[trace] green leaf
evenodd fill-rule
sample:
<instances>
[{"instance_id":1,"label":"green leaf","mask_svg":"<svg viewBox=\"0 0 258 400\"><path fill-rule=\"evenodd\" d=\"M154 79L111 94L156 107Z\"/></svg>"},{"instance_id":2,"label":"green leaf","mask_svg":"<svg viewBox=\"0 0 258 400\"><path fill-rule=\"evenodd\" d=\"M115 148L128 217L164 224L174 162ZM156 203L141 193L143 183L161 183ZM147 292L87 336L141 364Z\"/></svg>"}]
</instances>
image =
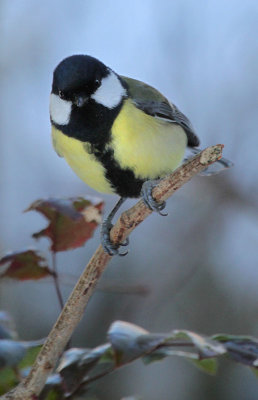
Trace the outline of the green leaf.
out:
<instances>
[{"instance_id":1,"label":"green leaf","mask_svg":"<svg viewBox=\"0 0 258 400\"><path fill-rule=\"evenodd\" d=\"M0 395L2 395L11 389L18 384L18 380L17 376L14 371L11 367L7 367L9 368L0 369Z\"/></svg>"},{"instance_id":2,"label":"green leaf","mask_svg":"<svg viewBox=\"0 0 258 400\"><path fill-rule=\"evenodd\" d=\"M144 353L144 345L142 346L138 343L138 339L144 335L148 334L148 331L145 330L134 324L122 321L115 321L110 327L108 333L108 338L115 352L116 362L117 365L122 364L131 360L138 357ZM145 341L145 348L147 345Z\"/></svg>"},{"instance_id":3,"label":"green leaf","mask_svg":"<svg viewBox=\"0 0 258 400\"><path fill-rule=\"evenodd\" d=\"M218 357L225 354L234 360L255 368L253 370L258 370L258 340L254 338L230 335L215 335L210 337L186 330L174 330L169 333L153 334L134 324L122 321L116 321L110 325L108 332L108 337L109 343L97 347L93 349L71 349L65 352L56 371L59 372L58 379L62 378L59 388L65 392L63 396L72 396L75 391L79 390L82 395L89 391L89 385L120 367L140 357L145 364L157 361L169 356L179 356L184 358L192 363L202 371L211 375L216 374Z\"/></svg>"},{"instance_id":4,"label":"green leaf","mask_svg":"<svg viewBox=\"0 0 258 400\"><path fill-rule=\"evenodd\" d=\"M71 366L75 364L79 361L80 361L82 357L90 353L90 350L86 349L78 348L72 348L64 352L59 364L59 368L58 366L59 371L66 368Z\"/></svg>"},{"instance_id":5,"label":"green leaf","mask_svg":"<svg viewBox=\"0 0 258 400\"><path fill-rule=\"evenodd\" d=\"M62 377L66 395L71 395L80 385L82 381L86 383L95 379L95 377L104 375L112 371L115 366L113 353L111 352L111 348L109 344L104 344L91 350L85 349L70 349L64 353L60 361L57 371Z\"/></svg>"},{"instance_id":6,"label":"green leaf","mask_svg":"<svg viewBox=\"0 0 258 400\"><path fill-rule=\"evenodd\" d=\"M226 353L226 350L223 344L219 343L216 341L203 335L197 334L197 333L185 330L174 330L172 333L171 339L186 339L190 341L198 350L201 359L202 358L207 358L217 356Z\"/></svg>"},{"instance_id":7,"label":"green leaf","mask_svg":"<svg viewBox=\"0 0 258 400\"><path fill-rule=\"evenodd\" d=\"M49 269L46 264L46 260L35 251L33 250L27 250L25 251L17 252L9 254L0 259L0 267L5 265L5 270L0 276L0 278L6 278L6 277L18 280L36 280L41 279L47 276L52 275L52 273Z\"/></svg>"},{"instance_id":8,"label":"green leaf","mask_svg":"<svg viewBox=\"0 0 258 400\"><path fill-rule=\"evenodd\" d=\"M227 351L229 357L238 362L253 367L258 368L258 340L253 337L245 335L236 335L218 334L212 336L212 338L219 341L223 344Z\"/></svg>"},{"instance_id":9,"label":"green leaf","mask_svg":"<svg viewBox=\"0 0 258 400\"><path fill-rule=\"evenodd\" d=\"M211 375L215 375L217 371L218 365L218 363L216 359L215 358L211 358L200 360L194 360L190 358L189 357L189 361L199 368L202 371Z\"/></svg>"},{"instance_id":10,"label":"green leaf","mask_svg":"<svg viewBox=\"0 0 258 400\"><path fill-rule=\"evenodd\" d=\"M224 346L225 346L228 352L229 357L240 363L253 367L258 367L258 342L256 341L250 341L236 340L234 341L224 342Z\"/></svg>"},{"instance_id":11,"label":"green leaf","mask_svg":"<svg viewBox=\"0 0 258 400\"><path fill-rule=\"evenodd\" d=\"M43 345L36 345L35 347L30 347L28 348L24 357L19 364L19 368L21 369L29 367L33 364L42 346ZM31 345L33 346L33 342L32 340ZM28 343L30 343L29 341Z\"/></svg>"},{"instance_id":12,"label":"green leaf","mask_svg":"<svg viewBox=\"0 0 258 400\"><path fill-rule=\"evenodd\" d=\"M144 355L142 358L143 363L146 365L151 364L153 362L161 361L162 360L169 355L165 352L161 350L157 351L155 351L147 355Z\"/></svg>"},{"instance_id":13,"label":"green leaf","mask_svg":"<svg viewBox=\"0 0 258 400\"><path fill-rule=\"evenodd\" d=\"M1 341L0 339L0 368L9 367L13 367L15 366L22 360L26 353L26 348L23 343L10 340L6 339L2 339Z\"/></svg>"},{"instance_id":14,"label":"green leaf","mask_svg":"<svg viewBox=\"0 0 258 400\"><path fill-rule=\"evenodd\" d=\"M35 239L43 237L48 237L51 241L51 250L55 252L78 248L84 245L84 243L92 237L95 229L101 222L101 216L103 209L103 202L99 200L88 199L81 197L76 198L58 199L54 198L46 200L38 200L31 204L31 205L26 211L34 210L44 215L49 220L49 225L44 229L32 235Z\"/></svg>"},{"instance_id":15,"label":"green leaf","mask_svg":"<svg viewBox=\"0 0 258 400\"><path fill-rule=\"evenodd\" d=\"M39 400L62 400L66 397L64 397L64 392L62 386L62 380L59 374L52 374L47 380L47 381L39 397Z\"/></svg>"},{"instance_id":16,"label":"green leaf","mask_svg":"<svg viewBox=\"0 0 258 400\"><path fill-rule=\"evenodd\" d=\"M216 334L211 336L211 339L220 342L224 342L233 341L238 340L236 341L242 340L247 342L248 341L256 341L258 340L253 337L248 335L241 335L223 334Z\"/></svg>"},{"instance_id":17,"label":"green leaf","mask_svg":"<svg viewBox=\"0 0 258 400\"><path fill-rule=\"evenodd\" d=\"M251 368L252 371L256 377L257 379L258 377L258 368Z\"/></svg>"},{"instance_id":18,"label":"green leaf","mask_svg":"<svg viewBox=\"0 0 258 400\"><path fill-rule=\"evenodd\" d=\"M25 368L23 367L29 366L33 363L37 354L39 350L39 345L42 345L43 339L32 341L17 341L5 339L1 339L0 342L0 368L7 367L14 367L19 364L20 368Z\"/></svg>"},{"instance_id":19,"label":"green leaf","mask_svg":"<svg viewBox=\"0 0 258 400\"><path fill-rule=\"evenodd\" d=\"M45 397L44 394L40 396L39 400L61 400L65 398L61 395L60 390L55 389L51 389Z\"/></svg>"}]
</instances>

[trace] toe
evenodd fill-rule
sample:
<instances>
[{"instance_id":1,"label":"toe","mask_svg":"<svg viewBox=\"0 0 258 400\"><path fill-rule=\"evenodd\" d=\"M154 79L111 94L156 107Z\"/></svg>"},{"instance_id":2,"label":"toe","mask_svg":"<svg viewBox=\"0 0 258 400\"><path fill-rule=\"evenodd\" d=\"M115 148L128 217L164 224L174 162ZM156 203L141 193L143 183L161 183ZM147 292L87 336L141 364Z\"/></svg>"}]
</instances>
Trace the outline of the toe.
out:
<instances>
[{"instance_id":1,"label":"toe","mask_svg":"<svg viewBox=\"0 0 258 400\"><path fill-rule=\"evenodd\" d=\"M128 251L121 253L119 251L119 247L122 246L127 246L129 242L129 241L128 237L123 243L119 244L115 244L111 241L110 236L110 230L112 229L113 225L108 220L104 221L103 221L102 225L101 234L101 242L105 252L111 256L119 255L120 256L124 256L128 254Z\"/></svg>"},{"instance_id":2,"label":"toe","mask_svg":"<svg viewBox=\"0 0 258 400\"><path fill-rule=\"evenodd\" d=\"M166 204L165 202L158 202L154 199L152 195L152 191L158 183L160 181L154 180L155 181L150 180L145 182L144 183L142 187L141 194L144 202L151 210L156 212L163 216L164 216L168 215L165 213L160 212L165 208Z\"/></svg>"}]
</instances>

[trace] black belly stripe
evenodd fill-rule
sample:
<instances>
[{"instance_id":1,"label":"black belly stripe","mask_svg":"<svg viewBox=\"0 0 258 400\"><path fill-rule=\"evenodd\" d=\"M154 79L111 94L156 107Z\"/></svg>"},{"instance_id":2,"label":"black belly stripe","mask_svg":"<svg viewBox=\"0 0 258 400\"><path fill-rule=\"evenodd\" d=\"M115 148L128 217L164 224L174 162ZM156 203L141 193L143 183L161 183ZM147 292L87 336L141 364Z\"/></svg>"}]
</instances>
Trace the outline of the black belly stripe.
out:
<instances>
[{"instance_id":1,"label":"black belly stripe","mask_svg":"<svg viewBox=\"0 0 258 400\"><path fill-rule=\"evenodd\" d=\"M105 169L105 174L106 178L114 189L117 194L122 197L130 197L134 198L140 196L141 189L143 184L145 180L135 177L134 173L131 169L127 168L121 168L114 158L114 154L112 149L105 149L101 146L91 146L92 152L95 156L98 161L102 164Z\"/></svg>"}]
</instances>

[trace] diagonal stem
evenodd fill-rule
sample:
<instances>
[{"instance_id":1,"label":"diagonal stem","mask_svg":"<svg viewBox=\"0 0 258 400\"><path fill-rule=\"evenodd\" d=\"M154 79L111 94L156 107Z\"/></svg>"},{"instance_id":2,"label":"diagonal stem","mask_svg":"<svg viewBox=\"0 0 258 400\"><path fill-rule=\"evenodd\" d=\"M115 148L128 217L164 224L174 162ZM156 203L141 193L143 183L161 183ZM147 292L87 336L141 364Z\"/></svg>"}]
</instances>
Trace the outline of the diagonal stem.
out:
<instances>
[{"instance_id":1,"label":"diagonal stem","mask_svg":"<svg viewBox=\"0 0 258 400\"><path fill-rule=\"evenodd\" d=\"M83 272L64 307L57 321L48 336L27 378L14 389L1 397L1 400L35 400L44 387L47 378L51 373L57 364L58 360L70 338L74 330L82 318L85 308L102 274L112 257L105 253L101 245L100 245L91 259ZM221 158L223 145L218 145L209 147L184 164L170 175L162 180L153 190L153 197L159 202L164 201L193 177L193 176L202 171L208 166ZM111 240L115 243L119 243L123 242L135 227L151 214L151 209L150 211L141 199L136 205L122 214L117 222L111 230Z\"/></svg>"},{"instance_id":2,"label":"diagonal stem","mask_svg":"<svg viewBox=\"0 0 258 400\"><path fill-rule=\"evenodd\" d=\"M56 252L54 251L52 251L52 261L53 277L55 288L57 296L61 310L63 309L64 305L64 303L60 287L59 281L59 277L57 269L56 256Z\"/></svg>"}]
</instances>

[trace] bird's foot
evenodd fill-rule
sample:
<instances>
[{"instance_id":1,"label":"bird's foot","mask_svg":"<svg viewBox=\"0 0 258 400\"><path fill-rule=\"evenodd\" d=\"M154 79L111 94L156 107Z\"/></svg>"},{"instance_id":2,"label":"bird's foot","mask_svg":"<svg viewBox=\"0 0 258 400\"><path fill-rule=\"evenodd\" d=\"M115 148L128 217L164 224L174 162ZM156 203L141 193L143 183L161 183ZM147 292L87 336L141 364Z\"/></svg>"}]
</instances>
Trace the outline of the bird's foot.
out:
<instances>
[{"instance_id":1,"label":"bird's foot","mask_svg":"<svg viewBox=\"0 0 258 400\"><path fill-rule=\"evenodd\" d=\"M117 244L112 243L110 239L110 232L113 226L113 225L109 219L108 217L107 219L103 221L101 231L101 242L104 249L106 253L107 253L111 256L119 255L120 256L126 256L128 253L128 251L124 252L119 252L119 247L122 246L126 246L129 244L129 240L127 237L126 239L123 243Z\"/></svg>"},{"instance_id":2,"label":"bird's foot","mask_svg":"<svg viewBox=\"0 0 258 400\"><path fill-rule=\"evenodd\" d=\"M152 191L156 186L159 182L159 180L148 180L150 181L145 181L142 187L141 191L141 195L145 204L150 208L150 210L154 211L161 215L162 216L166 216L169 214L165 213L160 212L165 208L166 204L166 202L165 201L161 202L157 202L153 197L152 195Z\"/></svg>"}]
</instances>

